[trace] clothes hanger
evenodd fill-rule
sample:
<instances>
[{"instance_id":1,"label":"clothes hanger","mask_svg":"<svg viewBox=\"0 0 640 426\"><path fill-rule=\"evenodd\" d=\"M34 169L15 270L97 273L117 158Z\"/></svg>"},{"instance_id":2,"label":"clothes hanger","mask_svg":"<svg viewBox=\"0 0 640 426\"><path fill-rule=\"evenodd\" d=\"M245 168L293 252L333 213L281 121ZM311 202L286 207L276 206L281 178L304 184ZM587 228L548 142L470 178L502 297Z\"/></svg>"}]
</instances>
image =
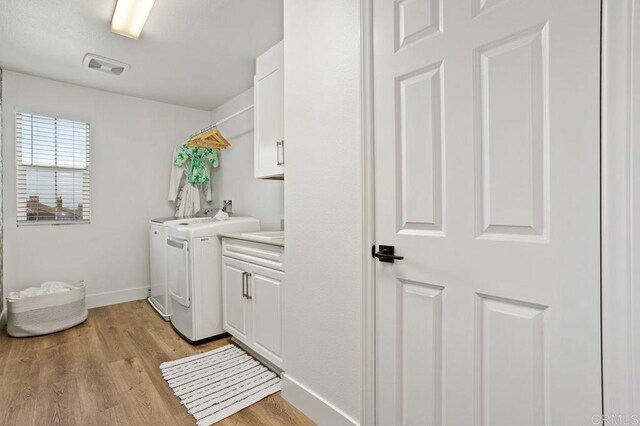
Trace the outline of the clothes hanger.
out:
<instances>
[{"instance_id":1,"label":"clothes hanger","mask_svg":"<svg viewBox=\"0 0 640 426\"><path fill-rule=\"evenodd\" d=\"M229 142L215 126L210 126L191 136L187 142L187 146L192 147L199 148L226 149L232 145Z\"/></svg>"},{"instance_id":2,"label":"clothes hanger","mask_svg":"<svg viewBox=\"0 0 640 426\"><path fill-rule=\"evenodd\" d=\"M254 108L254 105L252 104L209 126L204 128L199 132L191 135L187 141L186 145L190 147L220 149L225 149L231 146L229 142L221 133L218 129L217 126L240 115L249 110Z\"/></svg>"}]
</instances>

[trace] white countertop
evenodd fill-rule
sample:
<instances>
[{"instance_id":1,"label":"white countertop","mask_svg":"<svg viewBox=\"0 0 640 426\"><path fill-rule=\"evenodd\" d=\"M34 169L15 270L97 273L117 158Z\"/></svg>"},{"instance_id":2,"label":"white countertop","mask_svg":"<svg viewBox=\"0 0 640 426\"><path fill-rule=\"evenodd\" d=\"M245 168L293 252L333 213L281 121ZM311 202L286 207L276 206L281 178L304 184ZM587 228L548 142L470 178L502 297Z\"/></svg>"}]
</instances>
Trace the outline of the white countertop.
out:
<instances>
[{"instance_id":1,"label":"white countertop","mask_svg":"<svg viewBox=\"0 0 640 426\"><path fill-rule=\"evenodd\" d=\"M284 232L281 237L271 237L267 238L263 235L266 233L274 233L278 231L255 231L257 232L235 233L219 233L218 236L222 238L229 238L243 240L252 242L272 245L284 247Z\"/></svg>"}]
</instances>

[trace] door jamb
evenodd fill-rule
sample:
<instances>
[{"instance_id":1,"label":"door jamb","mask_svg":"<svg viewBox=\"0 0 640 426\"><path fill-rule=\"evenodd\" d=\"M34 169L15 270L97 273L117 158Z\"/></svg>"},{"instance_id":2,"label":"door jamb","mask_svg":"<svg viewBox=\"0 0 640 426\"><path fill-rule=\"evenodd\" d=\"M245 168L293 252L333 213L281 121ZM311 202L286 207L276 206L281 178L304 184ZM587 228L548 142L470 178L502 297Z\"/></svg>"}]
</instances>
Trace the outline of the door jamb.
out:
<instances>
[{"instance_id":1,"label":"door jamb","mask_svg":"<svg viewBox=\"0 0 640 426\"><path fill-rule=\"evenodd\" d=\"M640 51L634 44L634 35L640 28L634 28L640 19L635 7L636 0L603 0L602 7L601 139L601 215L602 291L601 295L602 317L602 385L604 414L628 416L640 414L636 383L640 377L637 367L637 345L639 341L638 331L634 326L634 311L640 306L633 298L636 288L633 271L637 257L633 231L638 213L634 206L633 181L635 129L634 124L634 104L639 95L634 92L634 55L640 55Z\"/></svg>"},{"instance_id":2,"label":"door jamb","mask_svg":"<svg viewBox=\"0 0 640 426\"><path fill-rule=\"evenodd\" d=\"M360 425L375 425L376 411L376 398L375 385L376 381L375 342L375 306L375 264L370 254L370 250L375 241L374 176L374 165L373 126L374 122L373 105L373 0L360 0L361 72L362 150L362 177L363 189L362 200L363 222L363 280L362 303L362 342L361 346L362 354L362 378L361 383L362 389Z\"/></svg>"}]
</instances>

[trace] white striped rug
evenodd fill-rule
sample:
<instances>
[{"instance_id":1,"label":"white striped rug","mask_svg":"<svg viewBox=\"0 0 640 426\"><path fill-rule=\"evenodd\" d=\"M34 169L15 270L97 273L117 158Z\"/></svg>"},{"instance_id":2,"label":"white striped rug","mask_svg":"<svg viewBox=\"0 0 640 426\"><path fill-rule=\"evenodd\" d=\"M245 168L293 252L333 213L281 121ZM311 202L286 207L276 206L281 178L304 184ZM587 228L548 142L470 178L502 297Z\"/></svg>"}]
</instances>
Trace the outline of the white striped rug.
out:
<instances>
[{"instance_id":1,"label":"white striped rug","mask_svg":"<svg viewBox=\"0 0 640 426\"><path fill-rule=\"evenodd\" d=\"M169 362L162 363L160 367L164 378L190 414L194 416L198 425L211 425L282 389L280 377L241 349L233 345L227 345L215 350Z\"/></svg>"}]
</instances>

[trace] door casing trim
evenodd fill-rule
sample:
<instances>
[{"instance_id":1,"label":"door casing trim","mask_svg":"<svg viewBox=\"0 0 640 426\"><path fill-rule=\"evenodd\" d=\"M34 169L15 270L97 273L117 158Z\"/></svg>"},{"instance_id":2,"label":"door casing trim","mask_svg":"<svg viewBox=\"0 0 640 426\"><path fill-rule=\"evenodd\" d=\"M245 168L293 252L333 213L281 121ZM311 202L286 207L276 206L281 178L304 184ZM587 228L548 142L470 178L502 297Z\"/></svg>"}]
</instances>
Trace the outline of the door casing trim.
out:
<instances>
[{"instance_id":1,"label":"door casing trim","mask_svg":"<svg viewBox=\"0 0 640 426\"><path fill-rule=\"evenodd\" d=\"M640 48L634 45L634 33L640 29L635 27L640 21L640 16L635 12L636 0L602 0L601 149L601 256L602 358L603 412L608 414L623 415L639 414L636 378L640 372L634 369L634 354L640 341L639 330L634 329L634 310L640 310L640 304L634 302L632 296L636 291L633 274L634 263L638 266L638 260L634 258L633 228L639 221L634 219L634 214L640 214L634 209L633 188L633 164L634 122L633 118L634 88L633 80L634 68L634 55L640 55Z\"/></svg>"},{"instance_id":2,"label":"door casing trim","mask_svg":"<svg viewBox=\"0 0 640 426\"><path fill-rule=\"evenodd\" d=\"M361 345L362 355L361 406L360 425L375 425L376 412L375 395L376 368L375 333L375 309L376 305L375 296L375 264L373 259L370 255L370 249L375 241L374 174L374 156L373 137L374 133L373 94L373 0L360 0L361 67L362 155L362 183L363 191L362 195L363 227L363 273Z\"/></svg>"}]
</instances>

